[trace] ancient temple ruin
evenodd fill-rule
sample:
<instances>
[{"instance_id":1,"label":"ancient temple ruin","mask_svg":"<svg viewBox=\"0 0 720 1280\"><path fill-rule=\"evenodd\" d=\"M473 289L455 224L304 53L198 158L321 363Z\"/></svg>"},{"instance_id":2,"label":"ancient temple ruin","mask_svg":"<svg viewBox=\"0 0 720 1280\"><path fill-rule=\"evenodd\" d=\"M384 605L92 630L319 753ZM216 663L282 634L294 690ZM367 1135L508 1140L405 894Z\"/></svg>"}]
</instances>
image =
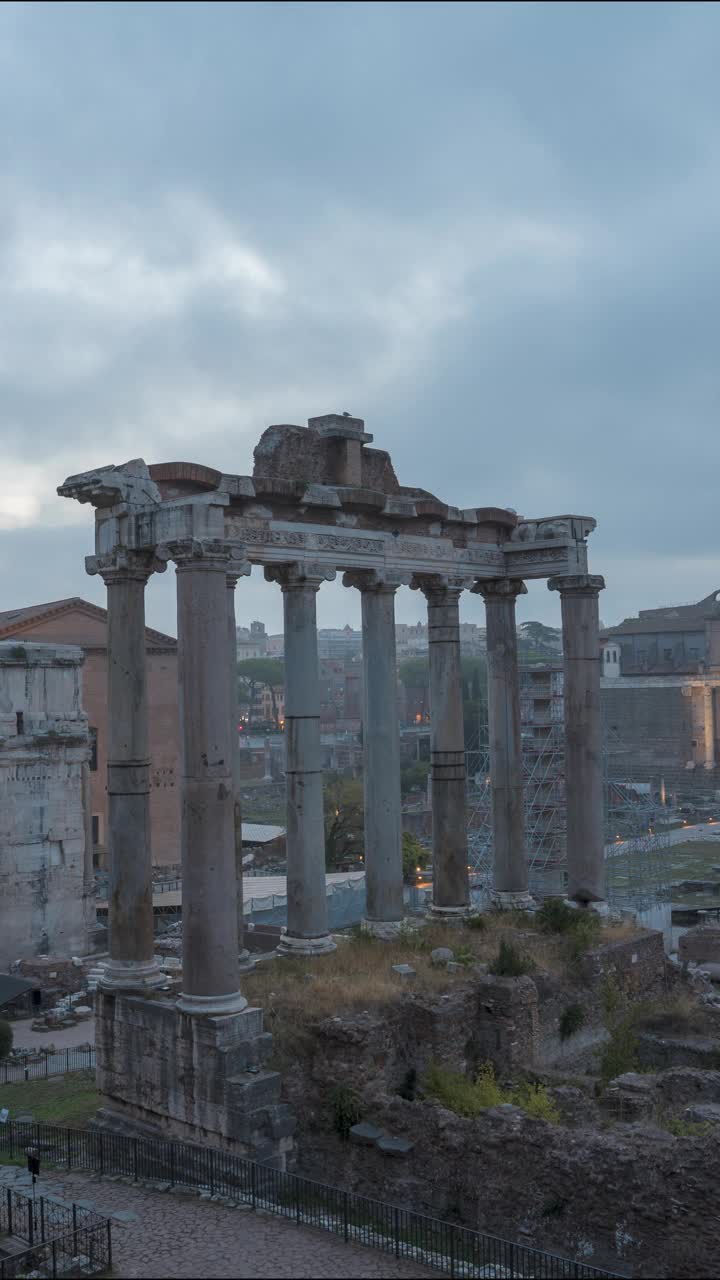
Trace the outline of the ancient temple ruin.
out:
<instances>
[{"instance_id":1,"label":"ancient temple ruin","mask_svg":"<svg viewBox=\"0 0 720 1280\"><path fill-rule=\"evenodd\" d=\"M323 583L342 573L344 585L361 592L365 694L365 853L368 927L381 934L398 929L403 917L399 736L396 708L394 596L403 583L417 589L427 600L432 728L433 912L443 918L463 917L469 906L465 800L465 762L460 677L459 604L463 590L481 594L486 604L496 903L521 907L529 903L523 824L522 769L515 608L526 579L544 578L561 596L566 679L567 805L569 898L602 911L605 901L599 703L598 595L604 580L588 573L586 540L596 521L574 514L525 521L506 508L450 506L425 490L399 484L388 453L372 448L362 420L343 414L312 418L307 426L269 426L255 449L253 475L224 474L199 464L131 462L69 477L57 492L95 507L96 549L86 566L107 584L109 665L110 960L98 1009L99 1084L113 1106L140 1120L164 1118L165 1127L187 1136L211 1133L282 1160L287 1139L272 1072L256 1072L268 1049L260 1011L248 1009L240 988L238 752L235 695L235 587L256 565L284 594L286 683L288 918L282 949L311 956L334 949L327 925L315 598ZM156 994L164 978L154 958L148 806L148 739L143 599L148 579L172 562L176 567L182 767L183 979L178 999Z\"/></svg>"}]
</instances>

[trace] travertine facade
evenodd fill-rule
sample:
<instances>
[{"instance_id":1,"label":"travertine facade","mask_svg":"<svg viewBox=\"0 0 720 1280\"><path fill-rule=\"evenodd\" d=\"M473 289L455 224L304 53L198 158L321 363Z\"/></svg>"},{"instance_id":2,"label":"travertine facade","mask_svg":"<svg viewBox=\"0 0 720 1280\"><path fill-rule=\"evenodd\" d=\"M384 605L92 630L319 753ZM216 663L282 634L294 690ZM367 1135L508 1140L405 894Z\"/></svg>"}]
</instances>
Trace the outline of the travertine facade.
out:
<instances>
[{"instance_id":1,"label":"travertine facade","mask_svg":"<svg viewBox=\"0 0 720 1280\"><path fill-rule=\"evenodd\" d=\"M81 703L82 653L74 647L0 642L0 969L5 969L17 959L45 953L63 958L86 951L94 914L91 861L86 855L86 802L88 793L88 725Z\"/></svg>"}]
</instances>

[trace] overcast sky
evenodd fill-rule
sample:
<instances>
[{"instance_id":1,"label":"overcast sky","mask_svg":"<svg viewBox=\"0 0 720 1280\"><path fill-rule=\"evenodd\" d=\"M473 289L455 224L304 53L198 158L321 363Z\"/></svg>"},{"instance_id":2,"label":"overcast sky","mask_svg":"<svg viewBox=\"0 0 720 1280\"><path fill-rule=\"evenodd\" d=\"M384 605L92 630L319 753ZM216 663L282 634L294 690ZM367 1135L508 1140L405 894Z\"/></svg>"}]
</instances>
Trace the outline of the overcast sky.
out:
<instances>
[{"instance_id":1,"label":"overcast sky","mask_svg":"<svg viewBox=\"0 0 720 1280\"><path fill-rule=\"evenodd\" d=\"M200 461L238 474L251 472L253 447L265 425L347 410L364 418L377 446L389 449L401 482L426 487L454 505L507 505L530 517L571 511L596 515L599 527L590 540L591 568L607 577L600 613L609 624L642 607L694 600L720 586L718 494L720 431L720 10L716 4L234 3L0 4L0 610L72 594L103 602L103 584L84 575L83 556L92 550L92 511L54 495L68 473L132 458ZM255 572L238 586L238 619L281 626L281 596ZM320 625L358 621L357 595L335 584L319 593ZM148 621L175 632L173 572L150 583ZM532 587L518 614L557 623L559 602L543 585ZM397 601L401 620L420 618L422 599L407 591ZM463 617L482 622L482 601L465 595Z\"/></svg>"}]
</instances>

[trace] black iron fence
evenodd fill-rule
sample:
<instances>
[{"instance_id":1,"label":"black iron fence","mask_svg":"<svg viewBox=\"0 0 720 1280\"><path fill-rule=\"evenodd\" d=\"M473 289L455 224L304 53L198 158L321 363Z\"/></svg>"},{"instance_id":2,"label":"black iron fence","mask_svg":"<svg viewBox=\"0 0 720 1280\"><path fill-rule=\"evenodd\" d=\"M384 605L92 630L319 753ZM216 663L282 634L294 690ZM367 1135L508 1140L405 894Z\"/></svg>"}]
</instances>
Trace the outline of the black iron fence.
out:
<instances>
[{"instance_id":1,"label":"black iron fence","mask_svg":"<svg viewBox=\"0 0 720 1280\"><path fill-rule=\"evenodd\" d=\"M12 1188L0 1189L0 1234L25 1243L29 1247L0 1258L0 1280L13 1280L30 1275L52 1278L99 1274L108 1270L112 1263L111 1222L95 1212L76 1204L66 1205L52 1198L41 1196L36 1197Z\"/></svg>"},{"instance_id":2,"label":"black iron fence","mask_svg":"<svg viewBox=\"0 0 720 1280\"><path fill-rule=\"evenodd\" d=\"M0 1150L13 1158L31 1144L39 1148L44 1158L73 1169L123 1176L129 1179L188 1186L330 1232L337 1236L437 1269L453 1277L477 1280L487 1275L538 1280L593 1280L617 1274L517 1244L271 1168L216 1149L160 1139L150 1139L38 1124L10 1122L0 1128Z\"/></svg>"},{"instance_id":3,"label":"black iron fence","mask_svg":"<svg viewBox=\"0 0 720 1280\"><path fill-rule=\"evenodd\" d=\"M36 1053L0 1060L0 1083L7 1084L58 1075L62 1075L88 1069L95 1069L95 1049L93 1045L86 1048L76 1047L45 1054Z\"/></svg>"}]
</instances>

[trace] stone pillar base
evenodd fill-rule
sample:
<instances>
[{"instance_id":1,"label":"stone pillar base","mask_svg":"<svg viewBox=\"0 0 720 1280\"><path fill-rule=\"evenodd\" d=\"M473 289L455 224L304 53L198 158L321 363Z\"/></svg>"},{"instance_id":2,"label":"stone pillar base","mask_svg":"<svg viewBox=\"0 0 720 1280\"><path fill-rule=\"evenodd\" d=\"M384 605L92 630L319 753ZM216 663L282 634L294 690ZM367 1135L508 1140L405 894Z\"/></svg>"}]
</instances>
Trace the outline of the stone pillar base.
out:
<instances>
[{"instance_id":1,"label":"stone pillar base","mask_svg":"<svg viewBox=\"0 0 720 1280\"><path fill-rule=\"evenodd\" d=\"M292 956L311 956L328 954L336 950L336 944L329 934L311 938L298 937L283 933L276 949L277 954Z\"/></svg>"},{"instance_id":2,"label":"stone pillar base","mask_svg":"<svg viewBox=\"0 0 720 1280\"><path fill-rule=\"evenodd\" d=\"M293 1148L294 1121L286 1105L280 1103L281 1077L265 1066L272 1051L272 1036L264 1031L262 1009L247 1007L232 1016L189 1017L170 999L100 991L96 1003L96 1074L101 1106L99 1123L115 1131L146 1134L218 1148L284 1170Z\"/></svg>"},{"instance_id":3,"label":"stone pillar base","mask_svg":"<svg viewBox=\"0 0 720 1280\"><path fill-rule=\"evenodd\" d=\"M240 1013L249 1004L239 990L225 995L209 996L200 996L181 992L177 1002L177 1007L181 1012L193 1015L203 1015L215 1017L224 1017Z\"/></svg>"},{"instance_id":4,"label":"stone pillar base","mask_svg":"<svg viewBox=\"0 0 720 1280\"><path fill-rule=\"evenodd\" d=\"M433 922L451 925L456 924L461 925L468 916L473 914L473 909L470 905L455 907L444 907L438 906L433 903L430 907L429 912L429 917Z\"/></svg>"},{"instance_id":5,"label":"stone pillar base","mask_svg":"<svg viewBox=\"0 0 720 1280\"><path fill-rule=\"evenodd\" d=\"M143 962L108 960L98 984L107 991L143 991L169 987L169 979L161 968L158 960L154 957L151 961Z\"/></svg>"},{"instance_id":6,"label":"stone pillar base","mask_svg":"<svg viewBox=\"0 0 720 1280\"><path fill-rule=\"evenodd\" d=\"M536 903L532 896L526 892L494 891L491 896L491 903L494 910L513 910L528 911L536 909Z\"/></svg>"}]
</instances>

